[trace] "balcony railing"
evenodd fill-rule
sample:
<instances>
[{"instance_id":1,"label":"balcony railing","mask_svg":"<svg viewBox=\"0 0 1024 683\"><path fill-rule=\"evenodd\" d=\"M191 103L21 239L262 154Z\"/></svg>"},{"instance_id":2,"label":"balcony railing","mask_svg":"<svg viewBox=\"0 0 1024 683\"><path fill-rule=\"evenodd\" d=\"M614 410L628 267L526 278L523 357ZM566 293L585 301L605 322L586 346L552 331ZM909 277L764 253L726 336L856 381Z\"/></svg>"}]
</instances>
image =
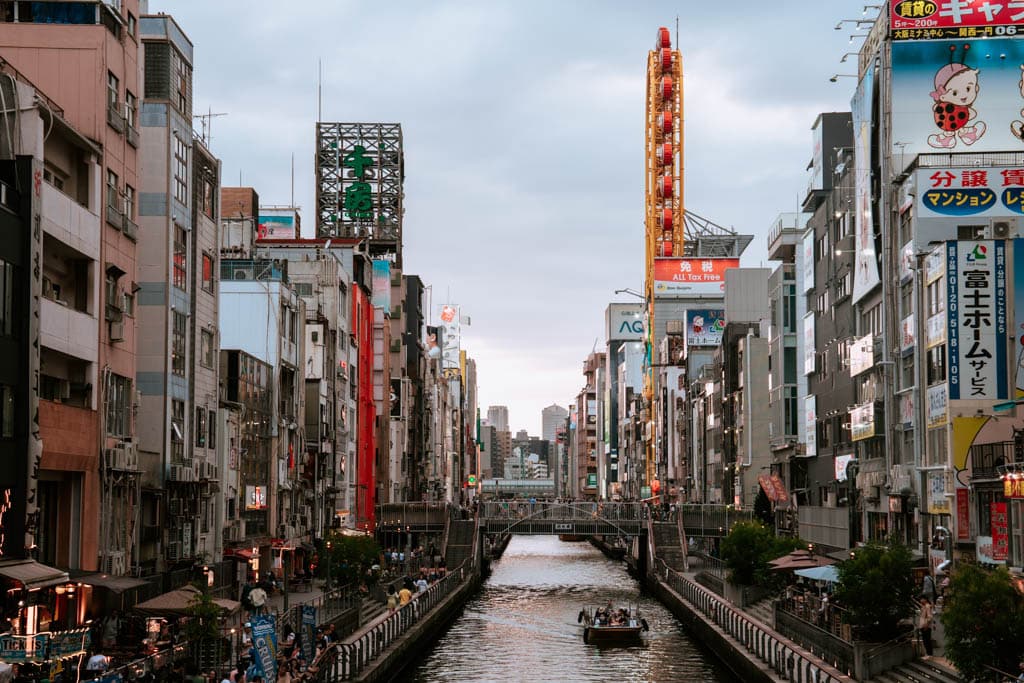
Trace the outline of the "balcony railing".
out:
<instances>
[{"instance_id":1,"label":"balcony railing","mask_svg":"<svg viewBox=\"0 0 1024 683\"><path fill-rule=\"evenodd\" d=\"M1001 473L998 469L1015 462L1015 445L1013 441L975 445L970 448L970 461L972 465L971 481L974 482L999 480Z\"/></svg>"},{"instance_id":2,"label":"balcony railing","mask_svg":"<svg viewBox=\"0 0 1024 683\"><path fill-rule=\"evenodd\" d=\"M107 110L107 123L119 133L124 133L126 125L125 120L120 111L122 105L118 102L114 102L108 101Z\"/></svg>"},{"instance_id":3,"label":"balcony railing","mask_svg":"<svg viewBox=\"0 0 1024 683\"><path fill-rule=\"evenodd\" d=\"M124 235L134 242L138 242L138 225L126 215L123 218L123 223L122 228Z\"/></svg>"},{"instance_id":4,"label":"balcony railing","mask_svg":"<svg viewBox=\"0 0 1024 683\"><path fill-rule=\"evenodd\" d=\"M134 147L139 148L140 136L139 130L135 127L128 125L126 128L126 138L128 143Z\"/></svg>"}]
</instances>

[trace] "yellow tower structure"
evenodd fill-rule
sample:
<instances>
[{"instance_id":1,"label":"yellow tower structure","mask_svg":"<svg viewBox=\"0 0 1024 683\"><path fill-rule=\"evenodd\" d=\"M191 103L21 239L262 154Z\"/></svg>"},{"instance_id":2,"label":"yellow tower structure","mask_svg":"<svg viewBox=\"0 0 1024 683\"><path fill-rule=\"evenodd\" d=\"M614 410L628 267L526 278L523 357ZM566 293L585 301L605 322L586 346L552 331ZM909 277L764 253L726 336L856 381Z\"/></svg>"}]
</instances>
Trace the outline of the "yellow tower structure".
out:
<instances>
[{"instance_id":1,"label":"yellow tower structure","mask_svg":"<svg viewBox=\"0 0 1024 683\"><path fill-rule=\"evenodd\" d=\"M660 27L657 32L655 47L648 54L645 151L645 234L646 360L644 384L644 396L649 406L655 394L655 259L659 257L682 257L684 248L683 214L684 210L683 154L683 64L680 50L673 49L669 28ZM646 445L646 483L649 487L657 479L652 434Z\"/></svg>"}]
</instances>

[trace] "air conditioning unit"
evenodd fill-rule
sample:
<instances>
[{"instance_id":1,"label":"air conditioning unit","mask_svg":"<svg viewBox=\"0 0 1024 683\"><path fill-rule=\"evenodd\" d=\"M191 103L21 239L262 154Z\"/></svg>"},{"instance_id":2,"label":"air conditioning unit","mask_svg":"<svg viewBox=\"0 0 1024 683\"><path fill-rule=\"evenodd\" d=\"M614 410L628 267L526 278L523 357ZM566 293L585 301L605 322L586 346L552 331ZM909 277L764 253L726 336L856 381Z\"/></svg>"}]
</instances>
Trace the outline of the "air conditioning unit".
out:
<instances>
[{"instance_id":1,"label":"air conditioning unit","mask_svg":"<svg viewBox=\"0 0 1024 683\"><path fill-rule=\"evenodd\" d=\"M107 448L104 452L104 463L107 470L122 470L126 469L125 464L125 453L123 448L118 447L116 448Z\"/></svg>"},{"instance_id":2,"label":"air conditioning unit","mask_svg":"<svg viewBox=\"0 0 1024 683\"><path fill-rule=\"evenodd\" d=\"M1015 222L1011 219L994 219L991 223L986 238L997 239L1009 239L1015 236L1016 228Z\"/></svg>"},{"instance_id":3,"label":"air conditioning unit","mask_svg":"<svg viewBox=\"0 0 1024 683\"><path fill-rule=\"evenodd\" d=\"M125 328L123 320L119 321L109 321L109 338L111 342L119 342L124 340L124 330Z\"/></svg>"},{"instance_id":4,"label":"air conditioning unit","mask_svg":"<svg viewBox=\"0 0 1024 683\"><path fill-rule=\"evenodd\" d=\"M168 544L167 549L167 560L171 562L176 562L182 559L183 555L182 543L176 541Z\"/></svg>"},{"instance_id":5,"label":"air conditioning unit","mask_svg":"<svg viewBox=\"0 0 1024 683\"><path fill-rule=\"evenodd\" d=\"M139 471L138 445L135 442L128 440L122 442L121 447L125 454L125 469L129 471Z\"/></svg>"},{"instance_id":6,"label":"air conditioning unit","mask_svg":"<svg viewBox=\"0 0 1024 683\"><path fill-rule=\"evenodd\" d=\"M218 466L213 463L201 463L202 477L204 480L215 481L219 479L219 473Z\"/></svg>"},{"instance_id":7,"label":"air conditioning unit","mask_svg":"<svg viewBox=\"0 0 1024 683\"><path fill-rule=\"evenodd\" d=\"M190 482L195 481L195 473L193 467L190 465L172 465L170 468L169 480L177 482Z\"/></svg>"},{"instance_id":8,"label":"air conditioning unit","mask_svg":"<svg viewBox=\"0 0 1024 683\"><path fill-rule=\"evenodd\" d=\"M252 267L235 267L232 271L232 280L251 280L255 279L254 270Z\"/></svg>"},{"instance_id":9,"label":"air conditioning unit","mask_svg":"<svg viewBox=\"0 0 1024 683\"><path fill-rule=\"evenodd\" d=\"M225 540L232 542L237 542L242 540L242 535L240 525L234 524L225 528Z\"/></svg>"},{"instance_id":10,"label":"air conditioning unit","mask_svg":"<svg viewBox=\"0 0 1024 683\"><path fill-rule=\"evenodd\" d=\"M684 321L678 320L670 320L666 322L666 334L673 335L683 335L685 331Z\"/></svg>"},{"instance_id":11,"label":"air conditioning unit","mask_svg":"<svg viewBox=\"0 0 1024 683\"><path fill-rule=\"evenodd\" d=\"M101 572L116 576L120 576L126 573L125 555L123 551L111 551L104 554L101 558Z\"/></svg>"}]
</instances>

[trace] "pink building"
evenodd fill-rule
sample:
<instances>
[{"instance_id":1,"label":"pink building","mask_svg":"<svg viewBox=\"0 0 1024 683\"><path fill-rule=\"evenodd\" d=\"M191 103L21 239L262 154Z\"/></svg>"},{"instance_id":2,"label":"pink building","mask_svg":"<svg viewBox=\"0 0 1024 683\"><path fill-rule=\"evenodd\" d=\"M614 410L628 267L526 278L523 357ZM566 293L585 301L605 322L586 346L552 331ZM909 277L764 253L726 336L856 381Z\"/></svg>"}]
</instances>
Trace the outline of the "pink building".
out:
<instances>
[{"instance_id":1,"label":"pink building","mask_svg":"<svg viewBox=\"0 0 1024 683\"><path fill-rule=\"evenodd\" d=\"M100 157L88 163L47 152L43 181L55 205L81 191L69 186L70 181L81 182L84 167L99 201L87 208L99 218L98 257L80 254L73 238L65 245L59 232L46 233L44 252L39 419L43 450L38 472L33 475L38 501L38 560L62 567L123 573L138 560L133 557L138 509L137 449L133 417L136 369L134 307L136 287L138 101L143 80L138 39L138 0L116 2L10 3L0 11L0 56L60 108L66 121L101 150ZM47 326L59 326L66 317L69 328L95 330L96 342L73 335L48 335ZM75 309L74 300L94 302Z\"/></svg>"}]
</instances>

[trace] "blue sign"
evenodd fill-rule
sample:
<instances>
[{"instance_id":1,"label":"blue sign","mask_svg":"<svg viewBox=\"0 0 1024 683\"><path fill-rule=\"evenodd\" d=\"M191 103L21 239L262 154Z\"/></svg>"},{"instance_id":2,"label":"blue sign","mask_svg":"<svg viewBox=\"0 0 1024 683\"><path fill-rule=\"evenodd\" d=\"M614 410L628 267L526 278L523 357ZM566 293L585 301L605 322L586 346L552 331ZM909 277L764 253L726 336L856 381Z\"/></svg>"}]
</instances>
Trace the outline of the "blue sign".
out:
<instances>
[{"instance_id":1,"label":"blue sign","mask_svg":"<svg viewBox=\"0 0 1024 683\"><path fill-rule=\"evenodd\" d=\"M253 650L255 651L254 663L257 674L268 680L276 680L277 654L277 640L275 619L273 615L265 614L251 617Z\"/></svg>"},{"instance_id":2,"label":"blue sign","mask_svg":"<svg viewBox=\"0 0 1024 683\"><path fill-rule=\"evenodd\" d=\"M302 605L302 650L307 663L311 663L315 655L315 641L317 621L317 607L310 605Z\"/></svg>"}]
</instances>

